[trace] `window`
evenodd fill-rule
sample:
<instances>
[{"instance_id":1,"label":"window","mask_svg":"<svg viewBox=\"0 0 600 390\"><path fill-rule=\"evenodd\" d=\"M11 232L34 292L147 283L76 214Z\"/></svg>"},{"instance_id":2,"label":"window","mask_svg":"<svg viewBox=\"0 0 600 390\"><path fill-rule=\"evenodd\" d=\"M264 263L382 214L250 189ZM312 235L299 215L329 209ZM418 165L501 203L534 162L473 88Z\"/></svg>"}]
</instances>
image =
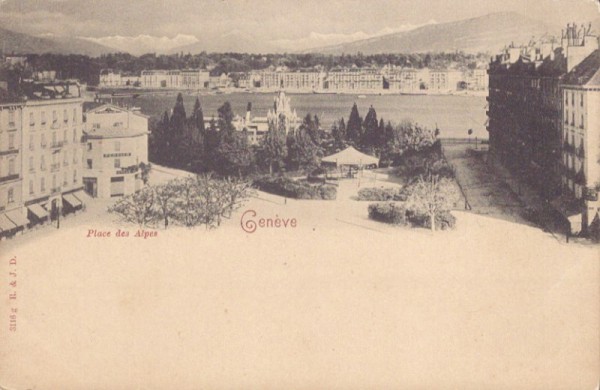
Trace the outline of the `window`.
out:
<instances>
[{"instance_id":1,"label":"window","mask_svg":"<svg viewBox=\"0 0 600 390\"><path fill-rule=\"evenodd\" d=\"M87 150L90 151L92 150L92 144L93 143L89 142L87 144Z\"/></svg>"},{"instance_id":2,"label":"window","mask_svg":"<svg viewBox=\"0 0 600 390\"><path fill-rule=\"evenodd\" d=\"M97 130L95 129L100 129L101 125L100 127L100 123L93 123L92 125L92 129Z\"/></svg>"},{"instance_id":3,"label":"window","mask_svg":"<svg viewBox=\"0 0 600 390\"><path fill-rule=\"evenodd\" d=\"M92 169L93 167L93 163L92 159L87 159L87 167L88 169Z\"/></svg>"},{"instance_id":4,"label":"window","mask_svg":"<svg viewBox=\"0 0 600 390\"><path fill-rule=\"evenodd\" d=\"M569 112L567 109L565 112L565 124L568 124Z\"/></svg>"},{"instance_id":5,"label":"window","mask_svg":"<svg viewBox=\"0 0 600 390\"><path fill-rule=\"evenodd\" d=\"M40 170L45 171L46 167L45 158L42 154L40 162Z\"/></svg>"},{"instance_id":6,"label":"window","mask_svg":"<svg viewBox=\"0 0 600 390\"><path fill-rule=\"evenodd\" d=\"M41 147L44 148L47 146L46 138L44 133L42 133L41 136Z\"/></svg>"},{"instance_id":7,"label":"window","mask_svg":"<svg viewBox=\"0 0 600 390\"><path fill-rule=\"evenodd\" d=\"M76 143L77 141L77 131L74 127L73 132L73 142Z\"/></svg>"},{"instance_id":8,"label":"window","mask_svg":"<svg viewBox=\"0 0 600 390\"><path fill-rule=\"evenodd\" d=\"M45 190L45 178L42 177L40 180L40 189L43 193Z\"/></svg>"},{"instance_id":9,"label":"window","mask_svg":"<svg viewBox=\"0 0 600 390\"><path fill-rule=\"evenodd\" d=\"M121 151L120 150L120 141L115 141L114 146L114 150L117 152Z\"/></svg>"},{"instance_id":10,"label":"window","mask_svg":"<svg viewBox=\"0 0 600 390\"><path fill-rule=\"evenodd\" d=\"M584 105L584 97L583 92L580 96L580 106L583 107Z\"/></svg>"},{"instance_id":11,"label":"window","mask_svg":"<svg viewBox=\"0 0 600 390\"><path fill-rule=\"evenodd\" d=\"M120 159L115 159L114 162L114 166L115 168L119 168L121 167L121 163Z\"/></svg>"},{"instance_id":12,"label":"window","mask_svg":"<svg viewBox=\"0 0 600 390\"><path fill-rule=\"evenodd\" d=\"M56 132L53 132L52 135L52 144L50 145L55 146L57 145L57 139Z\"/></svg>"},{"instance_id":13,"label":"window","mask_svg":"<svg viewBox=\"0 0 600 390\"><path fill-rule=\"evenodd\" d=\"M9 110L8 114L9 116L9 125L10 127L14 127L15 125L15 111L13 110Z\"/></svg>"},{"instance_id":14,"label":"window","mask_svg":"<svg viewBox=\"0 0 600 390\"><path fill-rule=\"evenodd\" d=\"M55 111L54 110L52 115L53 117L53 123L56 123L58 120L57 112Z\"/></svg>"},{"instance_id":15,"label":"window","mask_svg":"<svg viewBox=\"0 0 600 390\"><path fill-rule=\"evenodd\" d=\"M575 105L575 101L574 92L572 92L571 95L571 102L574 107Z\"/></svg>"},{"instance_id":16,"label":"window","mask_svg":"<svg viewBox=\"0 0 600 390\"><path fill-rule=\"evenodd\" d=\"M74 184L78 183L78 181L77 170L74 170L73 173L73 183L76 183Z\"/></svg>"},{"instance_id":17,"label":"window","mask_svg":"<svg viewBox=\"0 0 600 390\"><path fill-rule=\"evenodd\" d=\"M580 128L583 129L584 129L584 116L582 113L581 117Z\"/></svg>"},{"instance_id":18,"label":"window","mask_svg":"<svg viewBox=\"0 0 600 390\"><path fill-rule=\"evenodd\" d=\"M41 114L41 125L45 125L46 123L46 115L45 111L42 111Z\"/></svg>"},{"instance_id":19,"label":"window","mask_svg":"<svg viewBox=\"0 0 600 390\"><path fill-rule=\"evenodd\" d=\"M67 123L68 121L68 116L67 111L68 110L64 109L63 114L63 119L64 123Z\"/></svg>"},{"instance_id":20,"label":"window","mask_svg":"<svg viewBox=\"0 0 600 390\"><path fill-rule=\"evenodd\" d=\"M65 131L64 129L63 134L63 142L66 144L68 142L67 135L68 134L66 129Z\"/></svg>"},{"instance_id":21,"label":"window","mask_svg":"<svg viewBox=\"0 0 600 390\"><path fill-rule=\"evenodd\" d=\"M68 175L67 171L64 171L63 174L63 186L68 186Z\"/></svg>"},{"instance_id":22,"label":"window","mask_svg":"<svg viewBox=\"0 0 600 390\"><path fill-rule=\"evenodd\" d=\"M14 201L14 190L13 188L9 188L7 193L8 197L8 203L13 203Z\"/></svg>"},{"instance_id":23,"label":"window","mask_svg":"<svg viewBox=\"0 0 600 390\"><path fill-rule=\"evenodd\" d=\"M575 126L575 114L573 111L571 118L571 126Z\"/></svg>"},{"instance_id":24,"label":"window","mask_svg":"<svg viewBox=\"0 0 600 390\"><path fill-rule=\"evenodd\" d=\"M29 171L33 172L35 169L34 164L35 166L34 162L34 158L35 157L31 156L29 158Z\"/></svg>"},{"instance_id":25,"label":"window","mask_svg":"<svg viewBox=\"0 0 600 390\"><path fill-rule=\"evenodd\" d=\"M77 158L77 150L74 150L73 155L73 164L77 164L78 159Z\"/></svg>"},{"instance_id":26,"label":"window","mask_svg":"<svg viewBox=\"0 0 600 390\"><path fill-rule=\"evenodd\" d=\"M30 135L29 142L29 150L34 150L34 143L35 139L34 135Z\"/></svg>"},{"instance_id":27,"label":"window","mask_svg":"<svg viewBox=\"0 0 600 390\"><path fill-rule=\"evenodd\" d=\"M29 125L33 127L35 125L35 121L34 114L32 111L30 114L29 112Z\"/></svg>"},{"instance_id":28,"label":"window","mask_svg":"<svg viewBox=\"0 0 600 390\"><path fill-rule=\"evenodd\" d=\"M77 123L78 122L77 119L77 108L74 108L73 111L73 123Z\"/></svg>"},{"instance_id":29,"label":"window","mask_svg":"<svg viewBox=\"0 0 600 390\"><path fill-rule=\"evenodd\" d=\"M29 194L33 194L34 192L34 184L33 180L30 179L29 182Z\"/></svg>"},{"instance_id":30,"label":"window","mask_svg":"<svg viewBox=\"0 0 600 390\"><path fill-rule=\"evenodd\" d=\"M57 188L57 180L56 175L55 173L52 177L52 190L56 190Z\"/></svg>"},{"instance_id":31,"label":"window","mask_svg":"<svg viewBox=\"0 0 600 390\"><path fill-rule=\"evenodd\" d=\"M67 166L69 164L68 153L69 152L65 151L63 157L63 165Z\"/></svg>"},{"instance_id":32,"label":"window","mask_svg":"<svg viewBox=\"0 0 600 390\"><path fill-rule=\"evenodd\" d=\"M9 158L8 170L8 174L10 175L14 175L15 173L15 160L16 159L12 158L10 160Z\"/></svg>"},{"instance_id":33,"label":"window","mask_svg":"<svg viewBox=\"0 0 600 390\"><path fill-rule=\"evenodd\" d=\"M15 135L13 134L9 134L8 141L8 148L10 149L14 149L15 147Z\"/></svg>"}]
</instances>

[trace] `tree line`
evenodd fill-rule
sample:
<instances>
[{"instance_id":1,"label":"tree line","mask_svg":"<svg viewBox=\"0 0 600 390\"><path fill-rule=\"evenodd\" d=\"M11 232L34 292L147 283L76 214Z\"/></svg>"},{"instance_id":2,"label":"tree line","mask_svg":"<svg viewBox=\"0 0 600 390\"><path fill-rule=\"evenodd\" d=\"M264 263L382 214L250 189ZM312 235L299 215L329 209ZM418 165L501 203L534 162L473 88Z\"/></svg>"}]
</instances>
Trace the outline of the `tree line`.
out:
<instances>
[{"instance_id":1,"label":"tree line","mask_svg":"<svg viewBox=\"0 0 600 390\"><path fill-rule=\"evenodd\" d=\"M56 71L59 78L66 79L77 79L90 85L98 85L100 70L107 69L137 74L146 69L162 69L166 70L192 68L210 68L212 75L241 72L264 69L273 66L286 66L292 70L322 68L326 70L337 67L357 67L390 65L416 68L433 67L445 68L452 64L462 68L474 68L478 62L487 61L486 54L470 54L462 52L441 53L437 52L408 54L396 53L365 55L361 53L352 54L330 55L313 53L303 54L290 54L209 53L203 52L198 54L182 53L168 55L151 53L137 56L126 53L112 53L93 58L85 55L37 54L27 55L27 66L20 70L24 77L31 76L33 72L51 70Z\"/></svg>"},{"instance_id":2,"label":"tree line","mask_svg":"<svg viewBox=\"0 0 600 390\"><path fill-rule=\"evenodd\" d=\"M352 146L366 153L379 157L384 165L392 164L408 151L419 151L432 146L436 141L440 130L425 127L406 119L397 125L378 117L375 108L371 106L363 120L356 104L352 106L348 120L342 118L326 130L322 128L319 117L308 113L296 128L286 127L286 117L281 113L278 120L269 122L268 132L255 143L251 143L247 130L239 131L234 123L234 114L230 102L225 102L217 111L217 117L206 124L200 100L196 99L192 112L188 117L183 102L183 98L180 93L170 114L167 110L160 120L151 122L151 129L149 151L152 162L197 173L212 172L223 177L244 177L254 174L273 174L294 171L310 172L319 166L321 158Z\"/></svg>"}]
</instances>

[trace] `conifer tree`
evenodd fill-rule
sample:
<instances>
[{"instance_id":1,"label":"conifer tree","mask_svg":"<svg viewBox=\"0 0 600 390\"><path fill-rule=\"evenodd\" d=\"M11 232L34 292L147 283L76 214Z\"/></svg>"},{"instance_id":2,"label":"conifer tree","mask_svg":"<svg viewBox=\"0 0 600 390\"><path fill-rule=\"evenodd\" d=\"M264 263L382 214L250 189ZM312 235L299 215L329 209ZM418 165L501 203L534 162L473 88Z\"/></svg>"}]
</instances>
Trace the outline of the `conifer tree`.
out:
<instances>
[{"instance_id":1,"label":"conifer tree","mask_svg":"<svg viewBox=\"0 0 600 390\"><path fill-rule=\"evenodd\" d=\"M362 126L362 120L359 114L358 109L356 103L354 103L353 107L352 107L348 123L346 128L347 140L355 145L359 143L361 138L362 132L361 130Z\"/></svg>"}]
</instances>

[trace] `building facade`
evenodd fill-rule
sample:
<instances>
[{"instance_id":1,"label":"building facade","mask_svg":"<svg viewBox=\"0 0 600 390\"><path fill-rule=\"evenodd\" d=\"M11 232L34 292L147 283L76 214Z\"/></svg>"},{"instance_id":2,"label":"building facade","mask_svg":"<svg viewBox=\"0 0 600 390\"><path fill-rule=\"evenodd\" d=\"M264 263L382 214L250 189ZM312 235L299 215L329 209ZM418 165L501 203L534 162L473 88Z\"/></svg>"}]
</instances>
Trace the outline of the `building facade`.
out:
<instances>
[{"instance_id":1,"label":"building facade","mask_svg":"<svg viewBox=\"0 0 600 390\"><path fill-rule=\"evenodd\" d=\"M325 83L325 88L331 91L349 91L366 92L379 90L383 90L383 75L376 69L357 69L335 69L328 72Z\"/></svg>"},{"instance_id":2,"label":"building facade","mask_svg":"<svg viewBox=\"0 0 600 390\"><path fill-rule=\"evenodd\" d=\"M137 111L133 111L106 104L86 112L85 145L83 184L86 192L92 197L107 198L129 195L139 190L143 185L141 173L141 164L148 164L148 117Z\"/></svg>"},{"instance_id":3,"label":"building facade","mask_svg":"<svg viewBox=\"0 0 600 390\"><path fill-rule=\"evenodd\" d=\"M16 102L0 102L0 237L11 235L24 228L22 223L23 217L26 213L23 206L22 189L23 174L22 171L22 128L21 124L23 107L22 103Z\"/></svg>"},{"instance_id":4,"label":"building facade","mask_svg":"<svg viewBox=\"0 0 600 390\"><path fill-rule=\"evenodd\" d=\"M80 209L83 205L84 198L78 197L82 188L82 132L83 122L82 109L83 101L80 86L76 83L60 82L51 84L34 84L27 93L27 100L24 105L22 126L23 144L23 201L28 210L28 216L32 223L42 223L50 219L58 218L59 214L63 214Z\"/></svg>"},{"instance_id":5,"label":"building facade","mask_svg":"<svg viewBox=\"0 0 600 390\"><path fill-rule=\"evenodd\" d=\"M549 201L560 198L563 191L563 144L564 132L563 125L567 108L563 106L564 98L561 83L566 74L598 48L598 37L592 34L590 30L569 25L563 34L560 45L553 39L549 39L524 46L510 46L492 60L489 65L488 126L491 156L535 188L542 197ZM572 222L573 230L576 224Z\"/></svg>"},{"instance_id":6,"label":"building facade","mask_svg":"<svg viewBox=\"0 0 600 390\"><path fill-rule=\"evenodd\" d=\"M582 229L586 229L598 216L600 209L600 204L598 200L598 193L600 186L600 50L596 50L568 73L561 82L563 105L562 137L563 141L562 156L563 171L562 177L563 191L577 200L581 200L583 208L582 219Z\"/></svg>"}]
</instances>

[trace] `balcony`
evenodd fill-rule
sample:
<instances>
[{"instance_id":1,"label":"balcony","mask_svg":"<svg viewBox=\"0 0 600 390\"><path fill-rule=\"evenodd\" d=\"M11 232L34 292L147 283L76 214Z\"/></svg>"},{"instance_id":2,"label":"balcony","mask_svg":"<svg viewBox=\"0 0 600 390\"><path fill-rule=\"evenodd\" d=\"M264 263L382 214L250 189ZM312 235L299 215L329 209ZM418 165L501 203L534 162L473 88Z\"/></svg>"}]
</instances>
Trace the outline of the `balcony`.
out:
<instances>
[{"instance_id":1,"label":"balcony","mask_svg":"<svg viewBox=\"0 0 600 390\"><path fill-rule=\"evenodd\" d=\"M137 165L131 165L133 166L123 167L121 168L116 171L116 174L119 175L126 174L130 174L137 173L139 170L139 166Z\"/></svg>"},{"instance_id":2,"label":"balcony","mask_svg":"<svg viewBox=\"0 0 600 390\"><path fill-rule=\"evenodd\" d=\"M18 148L13 147L6 150L0 151L0 156L2 156L14 154L18 154L19 150Z\"/></svg>"},{"instance_id":3,"label":"balcony","mask_svg":"<svg viewBox=\"0 0 600 390\"><path fill-rule=\"evenodd\" d=\"M65 144L61 141L62 142L53 142L50 144L50 148L53 149L59 149L63 147L64 145Z\"/></svg>"},{"instance_id":4,"label":"balcony","mask_svg":"<svg viewBox=\"0 0 600 390\"><path fill-rule=\"evenodd\" d=\"M0 183L4 183L5 182L19 179L19 174L12 174L2 177L0 177Z\"/></svg>"},{"instance_id":5,"label":"balcony","mask_svg":"<svg viewBox=\"0 0 600 390\"><path fill-rule=\"evenodd\" d=\"M54 163L56 164L51 164L50 168L50 172L55 172L59 170L60 170L60 163Z\"/></svg>"}]
</instances>

